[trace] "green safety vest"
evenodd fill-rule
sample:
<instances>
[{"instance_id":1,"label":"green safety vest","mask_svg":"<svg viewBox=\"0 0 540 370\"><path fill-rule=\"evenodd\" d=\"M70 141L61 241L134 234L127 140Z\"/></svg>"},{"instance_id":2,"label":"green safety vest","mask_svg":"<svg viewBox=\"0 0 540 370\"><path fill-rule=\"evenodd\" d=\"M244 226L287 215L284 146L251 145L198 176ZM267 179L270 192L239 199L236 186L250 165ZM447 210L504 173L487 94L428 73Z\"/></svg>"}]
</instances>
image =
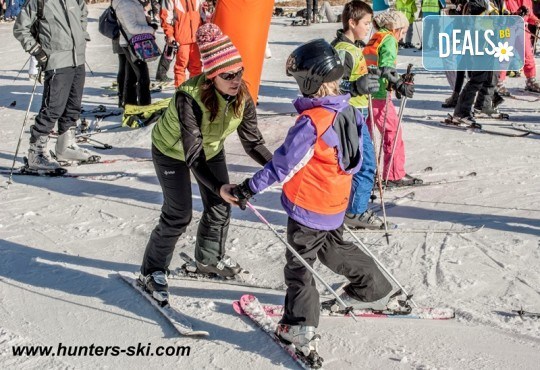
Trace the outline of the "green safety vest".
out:
<instances>
[{"instance_id":1,"label":"green safety vest","mask_svg":"<svg viewBox=\"0 0 540 370\"><path fill-rule=\"evenodd\" d=\"M231 106L231 102L227 102L218 92L217 94L219 105L218 113L214 121L210 122L210 112L204 105L201 100L200 93L201 86L206 78L204 73L187 81L178 88L173 97L166 111L154 127L152 133L152 142L161 153L170 157L183 161L185 161L185 157L180 130L180 124L175 102L177 93L185 93L192 97L198 105L203 113L200 128L202 134L203 144L203 148L206 159L211 159L223 149L225 139L238 128L242 121L243 117L244 104L241 109L241 113L239 117L234 116L234 111Z\"/></svg>"},{"instance_id":2,"label":"green safety vest","mask_svg":"<svg viewBox=\"0 0 540 370\"><path fill-rule=\"evenodd\" d=\"M432 13L439 14L440 12L439 0L424 0L422 3L422 13Z\"/></svg>"},{"instance_id":3,"label":"green safety vest","mask_svg":"<svg viewBox=\"0 0 540 370\"><path fill-rule=\"evenodd\" d=\"M363 76L368 73L367 67L364 56L361 49L352 44L348 42L340 41L334 47L344 64L345 58L344 53L348 53L352 56L354 63L352 70L350 72L350 76L349 80L351 83L355 81L359 78ZM357 108L364 108L368 106L368 99L367 95L361 95L350 98L350 104Z\"/></svg>"}]
</instances>

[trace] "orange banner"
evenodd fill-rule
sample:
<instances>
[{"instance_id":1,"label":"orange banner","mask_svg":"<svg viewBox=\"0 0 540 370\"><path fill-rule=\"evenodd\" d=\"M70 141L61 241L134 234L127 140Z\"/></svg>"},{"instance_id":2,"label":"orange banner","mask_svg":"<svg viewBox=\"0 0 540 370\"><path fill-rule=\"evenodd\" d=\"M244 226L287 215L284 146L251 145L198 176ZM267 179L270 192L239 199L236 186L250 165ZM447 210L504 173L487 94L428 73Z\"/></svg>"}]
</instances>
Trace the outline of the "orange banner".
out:
<instances>
[{"instance_id":1,"label":"orange banner","mask_svg":"<svg viewBox=\"0 0 540 370\"><path fill-rule=\"evenodd\" d=\"M245 68L244 79L248 85L249 91L255 103L257 102L266 45L274 4L274 0L218 0L213 20L221 29L223 33L228 35L240 52Z\"/></svg>"}]
</instances>

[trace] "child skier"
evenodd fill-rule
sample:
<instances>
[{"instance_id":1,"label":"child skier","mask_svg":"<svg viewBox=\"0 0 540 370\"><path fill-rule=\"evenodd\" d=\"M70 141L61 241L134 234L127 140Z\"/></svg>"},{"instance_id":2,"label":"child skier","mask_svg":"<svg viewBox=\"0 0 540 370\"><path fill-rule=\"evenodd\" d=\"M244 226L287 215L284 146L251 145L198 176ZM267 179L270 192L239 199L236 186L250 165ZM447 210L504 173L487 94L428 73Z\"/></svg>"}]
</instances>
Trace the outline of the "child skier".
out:
<instances>
[{"instance_id":1,"label":"child skier","mask_svg":"<svg viewBox=\"0 0 540 370\"><path fill-rule=\"evenodd\" d=\"M381 70L380 87L378 92L373 95L373 112L375 123L383 136L384 166L382 174L388 187L416 185L424 182L420 179L413 177L405 173L405 150L401 132L398 132L398 117L390 95L386 91L393 88L401 95L412 99L414 92L414 85L398 75L395 69L397 62L398 40L402 38L408 27L408 21L403 13L393 10L375 15L374 22L378 28L363 51L368 66L378 66ZM395 146L394 154L392 152Z\"/></svg>"},{"instance_id":2,"label":"child skier","mask_svg":"<svg viewBox=\"0 0 540 370\"><path fill-rule=\"evenodd\" d=\"M267 188L275 182L284 182L281 202L288 215L287 238L289 244L312 266L317 258L334 272L346 276L350 282L344 289L342 297L346 304L358 308L386 309L388 304L397 310L399 305L393 297L389 303L389 295L393 288L371 258L366 255L355 245L343 239L343 221L348 202L353 174L359 170L362 160L362 138L361 130L364 120L360 112L349 104L349 95L340 95L338 81L343 73L343 66L335 50L324 40L318 39L299 46L288 58L286 70L297 82L303 95L293 102L300 115L295 124L289 131L284 142L275 152L271 161L251 178L238 185L227 185L234 195L227 200L244 208L248 198ZM276 333L284 342L293 343L298 351L320 366L322 361L317 352L319 336L314 333L319 321L320 308L319 297L312 275L291 252L287 251L284 271L287 288L284 313Z\"/></svg>"},{"instance_id":3,"label":"child skier","mask_svg":"<svg viewBox=\"0 0 540 370\"><path fill-rule=\"evenodd\" d=\"M368 99L367 95L377 92L379 88L378 77L379 72L378 68L372 69L369 74L362 50L365 45L363 41L368 35L371 28L373 12L369 5L361 1L351 1L345 5L342 14L343 29L338 30L336 37L332 43L338 54L344 66L344 73L340 87L342 92L347 92L351 94L350 104L359 109L365 117L367 115ZM353 178L350 202L345 218L345 224L352 228L358 228L379 229L384 227L383 220L376 216L368 207L371 192L374 186L376 165L375 164L375 153L368 126L366 123L362 127L363 160L360 170Z\"/></svg>"}]
</instances>

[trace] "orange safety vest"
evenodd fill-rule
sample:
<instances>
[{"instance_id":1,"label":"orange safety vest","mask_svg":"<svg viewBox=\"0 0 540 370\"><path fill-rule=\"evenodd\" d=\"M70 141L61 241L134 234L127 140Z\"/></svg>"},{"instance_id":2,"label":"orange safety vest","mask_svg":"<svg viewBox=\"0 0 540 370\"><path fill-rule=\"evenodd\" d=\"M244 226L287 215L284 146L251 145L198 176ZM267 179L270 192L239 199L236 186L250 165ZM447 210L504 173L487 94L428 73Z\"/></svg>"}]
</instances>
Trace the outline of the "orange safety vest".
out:
<instances>
[{"instance_id":1,"label":"orange safety vest","mask_svg":"<svg viewBox=\"0 0 540 370\"><path fill-rule=\"evenodd\" d=\"M381 45L386 38L387 37L392 36L392 32L388 31L378 31L372 36L370 40L366 46L363 50L363 52L367 66L378 66L379 53L379 49Z\"/></svg>"},{"instance_id":2,"label":"orange safety vest","mask_svg":"<svg viewBox=\"0 0 540 370\"><path fill-rule=\"evenodd\" d=\"M317 107L306 111L301 114L308 116L315 127L317 138L315 144L313 157L287 182L283 186L283 192L290 201L296 205L310 211L325 215L339 214L347 209L352 183L352 176L341 169L338 161L337 148L328 146L321 137L333 124L336 114L321 107Z\"/></svg>"}]
</instances>

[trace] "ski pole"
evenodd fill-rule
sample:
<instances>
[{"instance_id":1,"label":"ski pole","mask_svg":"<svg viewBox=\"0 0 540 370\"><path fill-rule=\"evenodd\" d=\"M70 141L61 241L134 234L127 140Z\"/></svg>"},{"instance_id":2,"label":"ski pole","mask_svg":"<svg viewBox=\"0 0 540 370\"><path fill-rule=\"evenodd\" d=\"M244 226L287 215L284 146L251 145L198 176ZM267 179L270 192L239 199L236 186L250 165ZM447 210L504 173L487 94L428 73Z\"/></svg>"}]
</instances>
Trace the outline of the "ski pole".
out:
<instances>
[{"instance_id":1,"label":"ski pole","mask_svg":"<svg viewBox=\"0 0 540 370\"><path fill-rule=\"evenodd\" d=\"M337 302L347 310L351 309L343 301L339 296L324 280L300 255L274 228L258 211L250 202L245 203L261 221L268 226L271 230L283 243L287 248L308 270L310 272L321 282L332 295L336 297ZM357 320L353 313L351 316L356 322Z\"/></svg>"},{"instance_id":2,"label":"ski pole","mask_svg":"<svg viewBox=\"0 0 540 370\"><path fill-rule=\"evenodd\" d=\"M377 157L377 153L375 153L376 165L376 181L379 192L380 199L381 203L381 207L383 214L383 220L385 232L385 237L388 245L390 244L389 237L387 221L385 206L384 201L384 196L382 186L382 180L380 168L380 163ZM373 112L373 106L372 95L368 93L368 104L370 123L372 133L373 137L372 138L374 145L374 149L376 152L375 137L375 124ZM381 135L381 146L384 139ZM379 148L379 156L381 152L382 148Z\"/></svg>"},{"instance_id":3,"label":"ski pole","mask_svg":"<svg viewBox=\"0 0 540 370\"><path fill-rule=\"evenodd\" d=\"M392 166L395 152L395 150L397 146L398 137L399 137L402 125L402 119L407 97L403 96L400 105L400 107L398 119L398 127L397 125L396 135L393 142L392 151L390 156L389 163L386 173L385 178L385 188L387 187L388 179L389 174L391 166Z\"/></svg>"},{"instance_id":4,"label":"ski pole","mask_svg":"<svg viewBox=\"0 0 540 370\"><path fill-rule=\"evenodd\" d=\"M387 276L391 278L407 297L410 297L410 295L394 276L389 272L375 256L357 236L350 230L348 226L344 224L344 229L348 231L350 234L362 248L376 263L387 275ZM412 298L408 298L415 307L419 307L416 303Z\"/></svg>"},{"instance_id":5,"label":"ski pole","mask_svg":"<svg viewBox=\"0 0 540 370\"><path fill-rule=\"evenodd\" d=\"M21 68L16 76L12 82L15 82L18 78L19 76L25 68L28 63L30 60L32 56L30 56L26 61L22 68Z\"/></svg>"},{"instance_id":6,"label":"ski pole","mask_svg":"<svg viewBox=\"0 0 540 370\"><path fill-rule=\"evenodd\" d=\"M12 164L9 177L7 182L7 186L9 189L9 185L12 184L13 171L20 146L22 140L22 136L24 131L29 114L32 104L37 84L38 79L36 78L34 81L34 83L27 111L26 112L23 123L20 133L16 150L14 155ZM38 71L39 74L42 71Z\"/></svg>"},{"instance_id":7,"label":"ski pole","mask_svg":"<svg viewBox=\"0 0 540 370\"><path fill-rule=\"evenodd\" d=\"M89 70L92 76L94 76L94 73L91 68L88 62L85 60L85 63Z\"/></svg>"},{"instance_id":8,"label":"ski pole","mask_svg":"<svg viewBox=\"0 0 540 370\"><path fill-rule=\"evenodd\" d=\"M420 42L420 48L424 47L423 46L423 37L422 33L419 32L419 27L417 23L419 22L414 22L415 24L416 30L419 36Z\"/></svg>"}]
</instances>

